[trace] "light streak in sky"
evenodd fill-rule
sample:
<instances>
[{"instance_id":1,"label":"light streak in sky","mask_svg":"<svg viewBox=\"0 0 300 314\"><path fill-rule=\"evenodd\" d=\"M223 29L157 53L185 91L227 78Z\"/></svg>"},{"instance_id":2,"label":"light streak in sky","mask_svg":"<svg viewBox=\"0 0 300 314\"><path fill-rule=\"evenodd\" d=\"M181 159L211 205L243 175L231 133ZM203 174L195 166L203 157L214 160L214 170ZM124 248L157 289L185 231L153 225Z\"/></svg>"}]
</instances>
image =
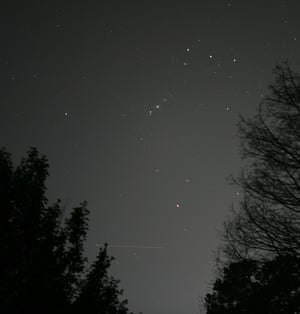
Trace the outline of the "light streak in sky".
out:
<instances>
[{"instance_id":1,"label":"light streak in sky","mask_svg":"<svg viewBox=\"0 0 300 314\"><path fill-rule=\"evenodd\" d=\"M112 248L125 248L142 249L163 249L166 247L162 246L146 246L130 245L107 245L107 247ZM99 244L95 244L97 245L95 246L104 247L104 245Z\"/></svg>"}]
</instances>

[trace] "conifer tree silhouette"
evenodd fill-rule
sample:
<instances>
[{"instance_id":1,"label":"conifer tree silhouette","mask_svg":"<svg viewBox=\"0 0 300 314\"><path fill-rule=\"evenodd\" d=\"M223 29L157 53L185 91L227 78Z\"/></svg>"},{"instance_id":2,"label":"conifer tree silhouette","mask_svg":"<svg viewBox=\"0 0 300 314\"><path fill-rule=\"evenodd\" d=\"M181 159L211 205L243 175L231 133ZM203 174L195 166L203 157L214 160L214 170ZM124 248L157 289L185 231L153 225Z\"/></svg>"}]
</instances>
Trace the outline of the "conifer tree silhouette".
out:
<instances>
[{"instance_id":1,"label":"conifer tree silhouette","mask_svg":"<svg viewBox=\"0 0 300 314\"><path fill-rule=\"evenodd\" d=\"M3 149L0 150L0 274L0 314L43 313L62 313L67 314L78 313L77 306L84 312L115 314L128 314L127 301L119 301L123 291L118 288L119 281L108 276L108 270L111 264L112 258L107 255L106 248L100 251L86 277L85 275L87 259L84 255L84 243L87 237L89 212L86 202L82 202L78 207L73 208L68 218L63 220L62 216L63 210L60 199L53 204L49 204L45 195L46 191L45 181L48 175L48 162L46 157L40 154L35 148L31 148L17 167L13 166L10 154Z\"/></svg>"}]
</instances>

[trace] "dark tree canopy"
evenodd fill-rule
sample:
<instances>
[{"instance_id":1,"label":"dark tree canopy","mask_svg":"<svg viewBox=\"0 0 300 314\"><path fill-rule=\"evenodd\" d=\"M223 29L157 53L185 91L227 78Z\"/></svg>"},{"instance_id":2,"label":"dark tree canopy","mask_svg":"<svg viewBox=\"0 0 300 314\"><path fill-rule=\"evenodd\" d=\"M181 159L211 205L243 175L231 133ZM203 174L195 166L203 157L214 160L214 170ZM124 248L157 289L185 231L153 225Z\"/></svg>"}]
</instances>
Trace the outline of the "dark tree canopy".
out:
<instances>
[{"instance_id":1,"label":"dark tree canopy","mask_svg":"<svg viewBox=\"0 0 300 314\"><path fill-rule=\"evenodd\" d=\"M81 203L78 207L72 209L70 216L63 222L62 215L63 211L60 200L50 206L45 195L46 190L45 181L48 175L48 163L46 157L39 154L37 150L33 148L28 151L27 157L23 158L19 166L14 168L10 155L4 149L0 150L0 204L1 208L0 231L0 314L43 313L85 313L128 314L127 303L118 299L123 293L118 287L119 282L113 278L108 276L108 269L111 264L112 258L107 255L107 248L100 249L98 256L86 274L86 258L84 254L84 243L87 237L88 225L88 211L86 202Z\"/></svg>"},{"instance_id":2,"label":"dark tree canopy","mask_svg":"<svg viewBox=\"0 0 300 314\"><path fill-rule=\"evenodd\" d=\"M270 95L265 97L258 108L258 112L253 119L245 119L241 115L239 125L239 133L241 140L241 150L245 165L237 178L232 178L232 183L238 186L242 191L244 196L238 209L233 208L231 217L225 222L225 229L223 233L223 244L220 250L222 262L218 264L220 273L214 284L212 293L207 294L204 303L207 314L262 313L285 313L289 314L300 313L300 76L291 69L288 63L284 62L275 68L275 81L270 87Z\"/></svg>"},{"instance_id":3,"label":"dark tree canopy","mask_svg":"<svg viewBox=\"0 0 300 314\"><path fill-rule=\"evenodd\" d=\"M107 250L107 245L100 251L95 261L92 265L85 279L82 283L79 296L74 303L74 308L77 313L82 313L86 310L86 305L89 304L89 313L102 313L117 314L124 314L128 313L127 308L127 299L120 303L118 296L122 294L122 290L118 289L119 281L109 276L107 271L113 261L113 257L108 257L106 250ZM101 277L101 281L97 279Z\"/></svg>"},{"instance_id":4,"label":"dark tree canopy","mask_svg":"<svg viewBox=\"0 0 300 314\"><path fill-rule=\"evenodd\" d=\"M205 299L206 314L239 314L243 313L248 314L277 314L281 313L290 314L299 313L300 309L300 258L293 256L277 256L274 260L261 263L254 260L245 260L231 264L223 269L221 276L214 284L212 293L208 294Z\"/></svg>"},{"instance_id":5,"label":"dark tree canopy","mask_svg":"<svg viewBox=\"0 0 300 314\"><path fill-rule=\"evenodd\" d=\"M224 253L232 260L238 260L242 258L258 258L280 254L293 254L299 257L300 251L300 75L292 71L288 63L284 62L275 68L275 81L270 87L270 95L265 97L259 107L258 112L253 119L240 118L239 128L242 156L246 163L239 176L233 179L233 183L240 187L243 192L244 198L239 209L233 211L233 215L225 224L224 238L225 242Z\"/></svg>"}]
</instances>

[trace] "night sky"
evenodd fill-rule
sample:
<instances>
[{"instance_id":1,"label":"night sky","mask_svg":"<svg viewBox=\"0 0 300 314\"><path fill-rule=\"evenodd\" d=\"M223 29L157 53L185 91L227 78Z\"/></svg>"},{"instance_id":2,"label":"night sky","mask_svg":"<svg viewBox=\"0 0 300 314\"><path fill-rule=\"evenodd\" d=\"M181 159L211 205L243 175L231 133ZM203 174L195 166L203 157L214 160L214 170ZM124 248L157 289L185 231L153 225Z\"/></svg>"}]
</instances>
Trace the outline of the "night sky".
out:
<instances>
[{"instance_id":1,"label":"night sky","mask_svg":"<svg viewBox=\"0 0 300 314\"><path fill-rule=\"evenodd\" d=\"M252 116L272 79L272 70L277 63L287 58L298 71L300 47L300 1L255 1L251 0L239 1L62 1L9 1L1 5L0 96L0 143L12 153L16 163L32 145L48 156L50 164L50 176L47 183L49 200L61 199L68 209L87 199L91 211L89 236L86 249L89 257L94 258L100 244L107 242L112 246L108 252L117 258L111 270L113 275L120 279L131 310L148 314L199 314L198 303L209 289L214 278L214 251L220 243L218 233L231 205L241 197L240 191L229 185L227 178L230 174L237 174L241 166L236 125L240 113L247 117Z\"/></svg>"}]
</instances>

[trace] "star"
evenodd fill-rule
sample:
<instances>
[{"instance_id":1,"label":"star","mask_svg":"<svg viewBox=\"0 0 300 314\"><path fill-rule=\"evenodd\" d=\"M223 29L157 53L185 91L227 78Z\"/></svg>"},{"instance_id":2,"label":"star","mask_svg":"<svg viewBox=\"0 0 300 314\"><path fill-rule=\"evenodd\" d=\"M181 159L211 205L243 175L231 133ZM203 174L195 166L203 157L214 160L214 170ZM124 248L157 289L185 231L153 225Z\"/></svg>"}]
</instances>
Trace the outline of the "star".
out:
<instances>
[{"instance_id":1,"label":"star","mask_svg":"<svg viewBox=\"0 0 300 314\"><path fill-rule=\"evenodd\" d=\"M181 207L180 206L177 202L176 207L177 208Z\"/></svg>"}]
</instances>

